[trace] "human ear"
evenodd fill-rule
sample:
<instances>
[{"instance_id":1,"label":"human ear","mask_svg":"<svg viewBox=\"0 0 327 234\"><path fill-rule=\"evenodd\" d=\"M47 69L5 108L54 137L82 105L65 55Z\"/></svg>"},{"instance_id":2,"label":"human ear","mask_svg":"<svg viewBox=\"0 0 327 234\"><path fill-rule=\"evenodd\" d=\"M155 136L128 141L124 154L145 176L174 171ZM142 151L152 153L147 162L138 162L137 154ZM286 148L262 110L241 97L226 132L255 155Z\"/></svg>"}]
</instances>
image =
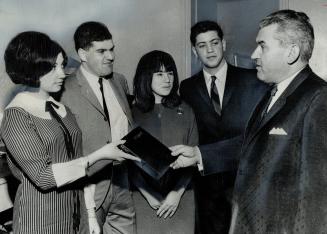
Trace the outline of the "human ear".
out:
<instances>
[{"instance_id":1,"label":"human ear","mask_svg":"<svg viewBox=\"0 0 327 234\"><path fill-rule=\"evenodd\" d=\"M298 62L298 60L300 56L300 47L296 44L292 44L289 49L288 55L287 58L287 62L289 65L294 64L297 60Z\"/></svg>"},{"instance_id":2,"label":"human ear","mask_svg":"<svg viewBox=\"0 0 327 234\"><path fill-rule=\"evenodd\" d=\"M88 61L87 60L86 55L86 51L84 49L80 48L79 48L77 52L81 61L84 62Z\"/></svg>"},{"instance_id":3,"label":"human ear","mask_svg":"<svg viewBox=\"0 0 327 234\"><path fill-rule=\"evenodd\" d=\"M226 51L226 40L224 39L222 39L222 45L223 51Z\"/></svg>"},{"instance_id":4,"label":"human ear","mask_svg":"<svg viewBox=\"0 0 327 234\"><path fill-rule=\"evenodd\" d=\"M195 46L192 46L192 51L196 58L197 57L198 59L198 56Z\"/></svg>"}]
</instances>

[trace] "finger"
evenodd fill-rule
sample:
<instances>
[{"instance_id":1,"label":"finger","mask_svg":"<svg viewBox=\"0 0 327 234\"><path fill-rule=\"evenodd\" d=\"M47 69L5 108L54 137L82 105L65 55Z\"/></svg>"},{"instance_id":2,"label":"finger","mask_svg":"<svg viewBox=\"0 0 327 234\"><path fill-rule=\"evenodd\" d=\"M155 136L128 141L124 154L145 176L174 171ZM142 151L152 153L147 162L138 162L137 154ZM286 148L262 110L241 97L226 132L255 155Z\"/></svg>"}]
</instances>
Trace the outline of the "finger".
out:
<instances>
[{"instance_id":1,"label":"finger","mask_svg":"<svg viewBox=\"0 0 327 234\"><path fill-rule=\"evenodd\" d=\"M185 167L184 163L181 157L178 157L176 161L180 168L181 167Z\"/></svg>"},{"instance_id":2,"label":"finger","mask_svg":"<svg viewBox=\"0 0 327 234\"><path fill-rule=\"evenodd\" d=\"M170 167L174 169L179 169L180 167L177 161L178 160L174 161L174 162L170 164Z\"/></svg>"},{"instance_id":3,"label":"finger","mask_svg":"<svg viewBox=\"0 0 327 234\"><path fill-rule=\"evenodd\" d=\"M166 219L170 214L172 210L170 209L168 209L164 216L164 219Z\"/></svg>"},{"instance_id":4,"label":"finger","mask_svg":"<svg viewBox=\"0 0 327 234\"><path fill-rule=\"evenodd\" d=\"M124 152L122 152L122 157L125 159L127 159L135 161L141 162L141 159L138 157L134 156L130 154L128 154Z\"/></svg>"},{"instance_id":5,"label":"finger","mask_svg":"<svg viewBox=\"0 0 327 234\"><path fill-rule=\"evenodd\" d=\"M166 211L168 207L164 204L159 208L159 210L157 212L157 216L161 217Z\"/></svg>"},{"instance_id":6,"label":"finger","mask_svg":"<svg viewBox=\"0 0 327 234\"><path fill-rule=\"evenodd\" d=\"M116 146L122 144L123 144L127 141L125 140L117 140L119 141L115 141L111 142L111 144L116 145Z\"/></svg>"},{"instance_id":7,"label":"finger","mask_svg":"<svg viewBox=\"0 0 327 234\"><path fill-rule=\"evenodd\" d=\"M174 208L170 214L169 216L170 218L175 214L176 210L176 208Z\"/></svg>"},{"instance_id":8,"label":"finger","mask_svg":"<svg viewBox=\"0 0 327 234\"><path fill-rule=\"evenodd\" d=\"M180 149L181 148L185 146L183 145L177 145L169 147L170 150L173 151Z\"/></svg>"}]
</instances>

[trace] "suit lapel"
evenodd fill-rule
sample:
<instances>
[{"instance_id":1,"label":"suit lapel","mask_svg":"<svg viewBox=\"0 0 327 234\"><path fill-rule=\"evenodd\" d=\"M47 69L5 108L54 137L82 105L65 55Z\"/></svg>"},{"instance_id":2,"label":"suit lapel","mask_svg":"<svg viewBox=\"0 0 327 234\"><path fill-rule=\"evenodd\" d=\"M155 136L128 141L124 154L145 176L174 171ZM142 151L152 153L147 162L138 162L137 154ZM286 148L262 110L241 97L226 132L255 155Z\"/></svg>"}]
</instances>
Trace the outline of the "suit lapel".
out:
<instances>
[{"instance_id":1,"label":"suit lapel","mask_svg":"<svg viewBox=\"0 0 327 234\"><path fill-rule=\"evenodd\" d=\"M224 109L228 103L230 99L231 98L235 87L234 83L234 77L232 67L229 65L228 65L226 77L226 80L224 90L223 102L222 106L222 110L224 110Z\"/></svg>"},{"instance_id":2,"label":"suit lapel","mask_svg":"<svg viewBox=\"0 0 327 234\"><path fill-rule=\"evenodd\" d=\"M113 76L113 79L110 79L109 82L111 86L115 96L121 107L126 116L131 124L132 124L132 117L128 103L127 99L126 98L126 94L122 88L119 82ZM115 74L114 75L115 77Z\"/></svg>"},{"instance_id":3,"label":"suit lapel","mask_svg":"<svg viewBox=\"0 0 327 234\"><path fill-rule=\"evenodd\" d=\"M268 122L270 122L273 117L287 104L287 98L294 93L294 92L299 86L309 75L312 72L309 66L308 66L302 70L289 85L283 93L274 104L263 120L261 122L259 126L251 125L253 126L249 129L249 133L248 137L250 139L246 142L250 143L252 140ZM259 106L258 104L258 107L255 112L255 116L251 116L257 121L260 121L261 112L263 111L261 106L265 104L261 102L260 101L261 105Z\"/></svg>"},{"instance_id":4,"label":"suit lapel","mask_svg":"<svg viewBox=\"0 0 327 234\"><path fill-rule=\"evenodd\" d=\"M76 74L76 76L78 80L78 84L79 84L81 89L81 93L86 100L105 117L105 114L102 107L92 89L86 79L82 73L80 69L79 69Z\"/></svg>"},{"instance_id":5,"label":"suit lapel","mask_svg":"<svg viewBox=\"0 0 327 234\"><path fill-rule=\"evenodd\" d=\"M212 108L213 108L209 94L207 88L205 81L204 75L202 70L200 73L199 71L196 81L196 86L193 87L198 87L198 89L197 89L200 95L199 96L204 102Z\"/></svg>"}]
</instances>

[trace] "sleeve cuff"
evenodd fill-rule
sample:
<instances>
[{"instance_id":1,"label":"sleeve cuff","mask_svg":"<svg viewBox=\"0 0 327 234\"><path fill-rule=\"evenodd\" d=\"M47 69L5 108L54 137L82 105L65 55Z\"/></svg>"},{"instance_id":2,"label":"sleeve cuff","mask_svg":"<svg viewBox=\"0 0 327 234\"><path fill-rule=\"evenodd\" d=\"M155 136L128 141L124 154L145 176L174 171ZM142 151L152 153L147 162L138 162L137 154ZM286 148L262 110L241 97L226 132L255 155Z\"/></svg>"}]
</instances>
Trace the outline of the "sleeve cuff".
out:
<instances>
[{"instance_id":1,"label":"sleeve cuff","mask_svg":"<svg viewBox=\"0 0 327 234\"><path fill-rule=\"evenodd\" d=\"M203 171L203 164L201 152L199 148L200 147L195 147L196 153L195 151L196 156L199 160L199 163L198 161L197 165L199 171Z\"/></svg>"},{"instance_id":2,"label":"sleeve cuff","mask_svg":"<svg viewBox=\"0 0 327 234\"><path fill-rule=\"evenodd\" d=\"M57 187L60 187L73 182L80 178L84 177L86 175L86 171L87 161L84 157L82 157L75 160L69 161L70 162L52 164L52 168Z\"/></svg>"}]
</instances>

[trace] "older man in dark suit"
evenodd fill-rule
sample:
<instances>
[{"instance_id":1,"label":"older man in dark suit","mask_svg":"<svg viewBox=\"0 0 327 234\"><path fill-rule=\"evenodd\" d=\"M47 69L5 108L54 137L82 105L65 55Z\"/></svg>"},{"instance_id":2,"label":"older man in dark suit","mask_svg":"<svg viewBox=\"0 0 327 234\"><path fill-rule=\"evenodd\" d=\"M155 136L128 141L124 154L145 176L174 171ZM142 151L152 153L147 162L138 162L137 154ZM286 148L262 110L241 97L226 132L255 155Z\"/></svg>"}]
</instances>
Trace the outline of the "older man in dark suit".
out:
<instances>
[{"instance_id":1,"label":"older man in dark suit","mask_svg":"<svg viewBox=\"0 0 327 234\"><path fill-rule=\"evenodd\" d=\"M133 122L126 95L128 94L127 82L123 75L113 72L113 66L115 58L114 47L114 43L111 34L106 26L99 22L85 22L78 27L74 35L75 47L81 61L81 65L76 72L67 78L65 82L65 87L61 97L61 101L70 108L76 119L82 131L83 141L83 153L87 154L95 150L112 141L116 141L122 138L132 126ZM82 224L88 223L92 225L97 221L101 229L103 234L119 233L130 234L135 233L135 211L129 189L127 173L124 163L109 163L103 160L91 165L90 165L87 182L95 185L94 194L85 194L95 201L95 205L91 203L87 204L88 214L88 222L82 222ZM88 233L86 225L84 225L81 232ZM94 174L99 168L103 169Z\"/></svg>"},{"instance_id":2,"label":"older man in dark suit","mask_svg":"<svg viewBox=\"0 0 327 234\"><path fill-rule=\"evenodd\" d=\"M224 53L226 45L222 30L216 22L208 21L203 21L196 24L192 27L190 37L194 54L199 58L203 65L203 70L188 79L181 82L180 91L181 96L193 109L195 114L199 132L199 137L200 147L195 149L200 153L201 151L203 167L201 165L202 175L195 178L195 188L197 205L198 221L197 225L200 233L205 234L227 233L229 228L231 216L231 191L234 184L234 179L238 162L238 155L240 151L245 127L249 117L255 106L266 90L266 85L260 81L256 79L256 75L255 70L251 70L235 67L227 63L224 58ZM191 149L187 146L179 146L180 153L185 149Z\"/></svg>"},{"instance_id":3,"label":"older man in dark suit","mask_svg":"<svg viewBox=\"0 0 327 234\"><path fill-rule=\"evenodd\" d=\"M260 102L252 116L246 131L244 147L236 182L233 203L233 220L230 233L325 233L327 229L327 140L327 87L326 82L312 72L308 64L314 45L314 31L309 19L305 13L288 10L283 10L271 14L260 22L260 29L256 39L258 45L251 57L256 61L258 78L267 83L273 84L272 92Z\"/></svg>"}]
</instances>

